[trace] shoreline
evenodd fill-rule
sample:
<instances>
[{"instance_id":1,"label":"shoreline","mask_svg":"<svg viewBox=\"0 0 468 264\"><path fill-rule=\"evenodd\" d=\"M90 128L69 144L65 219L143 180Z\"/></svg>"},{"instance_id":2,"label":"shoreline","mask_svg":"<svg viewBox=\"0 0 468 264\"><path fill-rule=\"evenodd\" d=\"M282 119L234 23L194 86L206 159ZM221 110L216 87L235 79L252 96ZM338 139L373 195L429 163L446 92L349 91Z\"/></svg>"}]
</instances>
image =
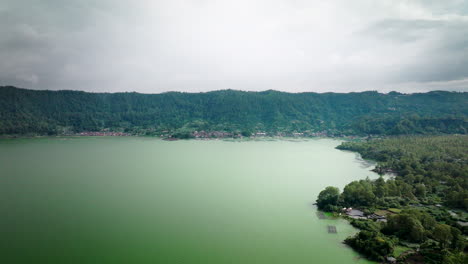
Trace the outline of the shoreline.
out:
<instances>
[{"instance_id":1,"label":"shoreline","mask_svg":"<svg viewBox=\"0 0 468 264\"><path fill-rule=\"evenodd\" d=\"M180 138L166 137L143 135L126 134L124 135L91 135L69 134L64 134L62 135L0 135L0 139L23 139L46 138L88 138L123 137L151 138L169 141L190 140L199 140L203 141L220 140L253 140L258 139L275 140L288 139L286 140L295 139L299 140L316 139L331 139L347 141L354 140L363 140L367 137L347 136L300 136L302 137L294 136L261 136L239 137L226 137L204 138ZM358 160L367 162L369 161L359 156ZM350 152L356 153L357 152L349 151ZM343 151L347 151L349 150L341 150Z\"/></svg>"}]
</instances>

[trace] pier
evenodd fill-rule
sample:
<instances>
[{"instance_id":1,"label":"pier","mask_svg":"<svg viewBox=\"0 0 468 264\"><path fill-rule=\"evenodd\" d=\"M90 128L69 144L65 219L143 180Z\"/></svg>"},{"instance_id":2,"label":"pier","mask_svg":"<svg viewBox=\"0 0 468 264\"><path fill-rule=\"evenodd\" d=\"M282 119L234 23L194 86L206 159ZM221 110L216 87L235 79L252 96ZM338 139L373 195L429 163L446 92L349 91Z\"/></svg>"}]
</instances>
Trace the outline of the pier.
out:
<instances>
[{"instance_id":1,"label":"pier","mask_svg":"<svg viewBox=\"0 0 468 264\"><path fill-rule=\"evenodd\" d=\"M336 226L329 225L327 226L328 228L328 233L337 233Z\"/></svg>"}]
</instances>

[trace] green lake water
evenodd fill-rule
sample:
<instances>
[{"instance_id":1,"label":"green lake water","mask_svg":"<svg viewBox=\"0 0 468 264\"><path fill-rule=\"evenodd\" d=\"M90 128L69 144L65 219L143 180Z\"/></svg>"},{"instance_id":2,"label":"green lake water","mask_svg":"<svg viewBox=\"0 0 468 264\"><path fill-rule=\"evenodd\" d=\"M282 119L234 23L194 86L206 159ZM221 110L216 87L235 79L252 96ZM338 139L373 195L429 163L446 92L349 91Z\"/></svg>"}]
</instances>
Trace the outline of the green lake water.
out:
<instances>
[{"instance_id":1,"label":"green lake water","mask_svg":"<svg viewBox=\"0 0 468 264\"><path fill-rule=\"evenodd\" d=\"M328 139L260 141L180 141L170 142L149 138L125 137L0 139L0 263L217 263L267 264L332 263L369 263L343 244L341 240L357 231L344 220L318 219L313 202L324 187L331 185L341 187L354 180L377 177L370 170L373 166L357 158L357 154L334 149L341 141ZM330 235L327 231L327 225L336 225L338 233Z\"/></svg>"}]
</instances>

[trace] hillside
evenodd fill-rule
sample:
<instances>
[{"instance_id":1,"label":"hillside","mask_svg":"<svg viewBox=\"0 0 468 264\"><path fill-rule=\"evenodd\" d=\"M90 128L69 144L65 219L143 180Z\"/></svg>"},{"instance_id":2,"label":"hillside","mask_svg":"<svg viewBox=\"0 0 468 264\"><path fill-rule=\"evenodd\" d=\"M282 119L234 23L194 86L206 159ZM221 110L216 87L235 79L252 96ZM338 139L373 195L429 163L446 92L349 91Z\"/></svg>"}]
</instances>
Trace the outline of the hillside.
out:
<instances>
[{"instance_id":1,"label":"hillside","mask_svg":"<svg viewBox=\"0 0 468 264\"><path fill-rule=\"evenodd\" d=\"M314 132L325 131L329 134L379 135L453 133L465 134L468 122L468 93L434 91L426 93L412 94L367 92L351 93L288 93L275 91L251 92L225 90L202 93L189 93L171 92L159 94L119 93L89 93L78 91L61 91L29 90L5 86L0 88L0 134L55 134L74 133L84 131L100 131L104 129L112 131L123 131L136 134L157 134L162 131L179 132L189 132L197 130L239 132L250 133L256 131L265 131L270 133L285 132Z\"/></svg>"}]
</instances>

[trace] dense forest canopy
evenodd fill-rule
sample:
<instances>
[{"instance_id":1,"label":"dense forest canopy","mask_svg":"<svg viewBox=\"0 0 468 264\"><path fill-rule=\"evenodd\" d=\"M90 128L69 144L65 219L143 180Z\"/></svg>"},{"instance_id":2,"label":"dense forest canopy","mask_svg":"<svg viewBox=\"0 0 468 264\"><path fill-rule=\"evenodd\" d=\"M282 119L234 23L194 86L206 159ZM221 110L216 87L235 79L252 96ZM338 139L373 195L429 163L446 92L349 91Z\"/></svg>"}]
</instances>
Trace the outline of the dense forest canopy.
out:
<instances>
[{"instance_id":1,"label":"dense forest canopy","mask_svg":"<svg viewBox=\"0 0 468 264\"><path fill-rule=\"evenodd\" d=\"M359 152L363 158L378 161L376 171L380 173L393 172L396 176L386 180L382 177L373 181L369 179L351 182L345 186L342 193L337 188L329 186L318 195L317 206L321 209L327 211L342 212L343 207L360 208L368 219L352 219L351 224L363 230L355 236L346 239L346 243L371 259L382 261L388 256L398 257L398 263L468 263L468 257L465 250L467 245L466 238L468 234L468 135L444 135L442 136L401 136L357 142L345 142L336 148ZM387 216L384 221L377 220L383 215ZM405 254L401 254L400 249L404 249ZM408 242L413 248L407 248Z\"/></svg>"},{"instance_id":2,"label":"dense forest canopy","mask_svg":"<svg viewBox=\"0 0 468 264\"><path fill-rule=\"evenodd\" d=\"M0 87L0 134L59 134L101 130L122 131L137 134L157 134L161 131L181 132L197 130L243 132L265 131L270 133L285 132L313 132L326 131L330 134L357 134L361 135L374 134L386 135L409 134L454 133L465 134L468 121L468 93L438 91L416 94L403 94L395 92L384 94L373 91L354 93L288 93L275 91L251 92L225 90L202 93L189 93L171 92L159 94L121 93L89 93L78 91L44 91L21 89L9 86Z\"/></svg>"},{"instance_id":3,"label":"dense forest canopy","mask_svg":"<svg viewBox=\"0 0 468 264\"><path fill-rule=\"evenodd\" d=\"M375 160L379 162L375 170L381 173L388 171L396 173L403 182L400 186L408 185L409 189L406 193L403 189L392 196L401 196L411 199L417 197L425 201L432 199L432 203L445 202L447 206L462 208L468 210L468 135L452 135L450 136L433 136L429 137L417 136L403 136L363 142L346 142L337 147L341 149L359 152L363 158ZM381 197L391 193L391 189L381 191ZM424 185L424 190L417 189ZM371 201L378 203L378 199Z\"/></svg>"}]
</instances>

